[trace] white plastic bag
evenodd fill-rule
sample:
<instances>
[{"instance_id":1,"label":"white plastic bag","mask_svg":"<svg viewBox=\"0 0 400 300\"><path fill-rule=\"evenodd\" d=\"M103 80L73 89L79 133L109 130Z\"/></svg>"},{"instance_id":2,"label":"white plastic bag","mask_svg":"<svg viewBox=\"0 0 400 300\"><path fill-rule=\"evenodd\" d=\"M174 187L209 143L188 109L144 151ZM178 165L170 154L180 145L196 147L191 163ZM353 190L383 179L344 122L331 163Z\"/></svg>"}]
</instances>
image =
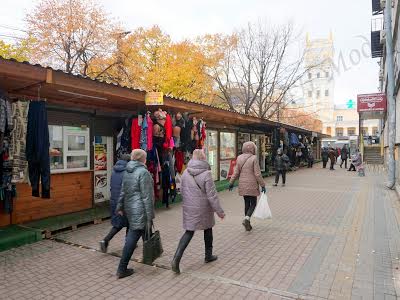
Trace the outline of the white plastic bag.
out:
<instances>
[{"instance_id":1,"label":"white plastic bag","mask_svg":"<svg viewBox=\"0 0 400 300\"><path fill-rule=\"evenodd\" d=\"M255 218L262 219L268 219L272 218L272 216L270 208L268 204L268 199L266 193L262 193L255 210L253 215Z\"/></svg>"},{"instance_id":2,"label":"white plastic bag","mask_svg":"<svg viewBox=\"0 0 400 300\"><path fill-rule=\"evenodd\" d=\"M341 156L338 156L337 159L337 164L341 164L342 161Z\"/></svg>"}]
</instances>

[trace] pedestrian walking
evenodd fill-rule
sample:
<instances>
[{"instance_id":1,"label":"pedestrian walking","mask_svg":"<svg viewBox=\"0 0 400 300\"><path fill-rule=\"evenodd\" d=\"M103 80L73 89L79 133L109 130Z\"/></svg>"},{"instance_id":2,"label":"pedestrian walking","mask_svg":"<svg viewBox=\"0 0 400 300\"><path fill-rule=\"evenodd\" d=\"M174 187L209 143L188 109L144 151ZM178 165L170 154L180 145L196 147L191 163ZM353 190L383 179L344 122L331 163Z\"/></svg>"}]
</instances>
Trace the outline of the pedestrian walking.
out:
<instances>
[{"instance_id":1,"label":"pedestrian walking","mask_svg":"<svg viewBox=\"0 0 400 300\"><path fill-rule=\"evenodd\" d=\"M308 150L308 168L312 168L313 167L314 159L314 153L311 147L309 147Z\"/></svg>"},{"instance_id":2,"label":"pedestrian walking","mask_svg":"<svg viewBox=\"0 0 400 300\"><path fill-rule=\"evenodd\" d=\"M229 190L232 191L236 179L239 179L239 195L243 196L245 204L245 217L242 223L246 230L251 232L252 228L250 221L252 215L257 204L257 198L260 194L260 190L259 187L261 186L262 193L266 191L265 187L265 183L262 177L260 167L256 155L256 145L250 141L244 143L242 149L242 154L237 158L234 172L230 180Z\"/></svg>"},{"instance_id":3,"label":"pedestrian walking","mask_svg":"<svg viewBox=\"0 0 400 300\"><path fill-rule=\"evenodd\" d=\"M329 160L329 153L328 148L324 147L323 146L321 155L323 164L323 168L326 168L328 160Z\"/></svg>"},{"instance_id":4,"label":"pedestrian walking","mask_svg":"<svg viewBox=\"0 0 400 300\"><path fill-rule=\"evenodd\" d=\"M345 144L342 149L341 152L341 158L342 162L341 160L340 168L342 168L343 163L345 163L345 168L347 169L348 152L348 149L346 144Z\"/></svg>"},{"instance_id":5,"label":"pedestrian walking","mask_svg":"<svg viewBox=\"0 0 400 300\"><path fill-rule=\"evenodd\" d=\"M131 161L127 164L126 171L123 178L120 197L116 209L118 213L127 217L129 225L129 229L116 275L120 279L131 275L134 273L133 269L127 269L128 265L138 241L144 235L145 231L152 227L152 221L154 218L154 195L153 180L151 175L146 168L146 158L147 154L144 150L138 149L132 150Z\"/></svg>"},{"instance_id":6,"label":"pedestrian walking","mask_svg":"<svg viewBox=\"0 0 400 300\"><path fill-rule=\"evenodd\" d=\"M180 274L180 269L179 265L184 252L191 240L196 230L204 230L205 254L205 263L209 263L217 260L217 256L213 256L213 233L212 229L215 224L214 212L223 220L226 215L220 205L218 196L210 168L203 150L196 149L193 153L193 158L189 161L187 169L183 173L181 181L181 190L183 202L182 206L183 210L183 227L185 231L179 242L175 255L171 264L173 272Z\"/></svg>"},{"instance_id":7,"label":"pedestrian walking","mask_svg":"<svg viewBox=\"0 0 400 300\"><path fill-rule=\"evenodd\" d=\"M282 177L282 186L285 186L286 182L286 173L288 168L289 160L289 159L286 154L284 154L281 148L277 150L277 154L275 158L275 172L276 170L275 181L274 186L278 186L280 174Z\"/></svg>"},{"instance_id":8,"label":"pedestrian walking","mask_svg":"<svg viewBox=\"0 0 400 300\"><path fill-rule=\"evenodd\" d=\"M117 162L113 168L111 176L110 189L111 195L110 199L111 221L112 227L108 234L104 238L100 243L100 248L103 253L106 253L107 251L110 240L121 230L125 227L127 227L127 234L129 229L128 225L128 221L125 215L122 216L116 212L116 209L120 194L121 190L122 182L126 167L131 158L130 154L123 154Z\"/></svg>"},{"instance_id":9,"label":"pedestrian walking","mask_svg":"<svg viewBox=\"0 0 400 300\"><path fill-rule=\"evenodd\" d=\"M336 162L337 157L336 156L336 151L335 149L331 147L329 150L329 154L330 164L331 162L330 166L330 170L334 170L334 166Z\"/></svg>"}]
</instances>

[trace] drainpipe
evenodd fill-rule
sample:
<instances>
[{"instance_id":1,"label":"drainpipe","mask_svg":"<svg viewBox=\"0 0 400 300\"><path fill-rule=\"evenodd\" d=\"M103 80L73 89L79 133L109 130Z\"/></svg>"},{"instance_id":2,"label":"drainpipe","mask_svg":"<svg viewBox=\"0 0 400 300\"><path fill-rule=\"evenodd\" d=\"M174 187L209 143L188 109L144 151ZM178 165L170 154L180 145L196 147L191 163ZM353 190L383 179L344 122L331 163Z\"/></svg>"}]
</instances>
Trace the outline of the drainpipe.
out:
<instances>
[{"instance_id":1,"label":"drainpipe","mask_svg":"<svg viewBox=\"0 0 400 300\"><path fill-rule=\"evenodd\" d=\"M394 92L395 81L394 74L393 48L392 31L392 0L386 1L384 17L385 19L386 43L386 58L387 80L387 91L386 91L388 103L388 132L389 136L388 141L389 146L388 163L388 180L387 187L390 189L394 189L396 182L396 169L395 171L396 164L394 152L395 147L396 129L396 106Z\"/></svg>"}]
</instances>

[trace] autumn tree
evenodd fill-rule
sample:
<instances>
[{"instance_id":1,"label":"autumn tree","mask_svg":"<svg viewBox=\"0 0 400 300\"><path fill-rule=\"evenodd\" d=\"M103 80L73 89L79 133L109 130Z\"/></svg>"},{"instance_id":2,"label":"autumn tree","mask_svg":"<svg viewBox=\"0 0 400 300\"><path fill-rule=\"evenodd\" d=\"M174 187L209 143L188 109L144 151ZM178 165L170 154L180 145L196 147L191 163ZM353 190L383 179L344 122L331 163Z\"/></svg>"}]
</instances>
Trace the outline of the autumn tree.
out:
<instances>
[{"instance_id":1,"label":"autumn tree","mask_svg":"<svg viewBox=\"0 0 400 300\"><path fill-rule=\"evenodd\" d=\"M262 22L255 24L250 24L227 39L234 42L226 43L224 58L211 74L214 78L219 90L219 95L227 104L230 109L240 111L247 114L252 114L262 118L271 119L292 101L288 99L289 91L296 86L308 71L315 66L304 67L305 51L301 50L298 54L294 51L296 41L296 35L292 23L281 26L271 27Z\"/></svg>"},{"instance_id":2,"label":"autumn tree","mask_svg":"<svg viewBox=\"0 0 400 300\"><path fill-rule=\"evenodd\" d=\"M207 56L200 45L193 41L186 40L178 42L173 42L169 35L165 34L157 25L150 28L138 28L127 36L121 41L120 46L113 55L101 57L93 61L89 68L89 75L93 77L151 91L162 91L164 94L201 102L208 102L213 92L213 80L205 70L211 67L214 60ZM120 59L121 64L114 64ZM113 66L108 69L107 66Z\"/></svg>"},{"instance_id":3,"label":"autumn tree","mask_svg":"<svg viewBox=\"0 0 400 300\"><path fill-rule=\"evenodd\" d=\"M28 61L32 52L32 44L33 40L30 38L26 38L28 39L23 39L18 42L14 44L7 43L2 40L0 40L0 56L7 59L15 59L18 61Z\"/></svg>"},{"instance_id":4,"label":"autumn tree","mask_svg":"<svg viewBox=\"0 0 400 300\"><path fill-rule=\"evenodd\" d=\"M111 49L115 48L117 36L118 28L99 5L96 1L90 0L42 0L36 6L26 17L29 34L35 39L33 57L37 61L58 67L69 73L78 73L83 75L87 75L88 68L91 62L98 57L108 54Z\"/></svg>"},{"instance_id":5,"label":"autumn tree","mask_svg":"<svg viewBox=\"0 0 400 300\"><path fill-rule=\"evenodd\" d=\"M280 122L314 131L317 132L322 132L322 121L318 119L318 117L316 113L305 111L301 109L297 108L286 107L280 111Z\"/></svg>"}]
</instances>

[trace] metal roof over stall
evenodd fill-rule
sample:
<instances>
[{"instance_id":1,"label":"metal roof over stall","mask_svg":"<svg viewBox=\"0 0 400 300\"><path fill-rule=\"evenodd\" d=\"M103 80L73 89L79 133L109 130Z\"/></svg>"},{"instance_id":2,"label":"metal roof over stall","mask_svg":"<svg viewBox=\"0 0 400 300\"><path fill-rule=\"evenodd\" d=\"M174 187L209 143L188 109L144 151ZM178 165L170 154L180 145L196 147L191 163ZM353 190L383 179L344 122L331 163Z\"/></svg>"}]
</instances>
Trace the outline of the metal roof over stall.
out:
<instances>
[{"instance_id":1,"label":"metal roof over stall","mask_svg":"<svg viewBox=\"0 0 400 300\"><path fill-rule=\"evenodd\" d=\"M75 74L66 73L62 71L27 62L19 62L15 60L0 58L0 88L8 92L11 97L28 100L37 98L46 99L49 105L55 105L67 108L80 109L84 111L102 111L122 117L124 113L134 113L145 109L145 99L146 91L140 89L132 88ZM204 117L207 122L227 128L231 127L245 126L250 129L263 131L273 128L282 127L297 133L311 134L309 130L248 115L209 105L176 98L164 95L164 104L162 108L171 112L188 112L199 117Z\"/></svg>"}]
</instances>

